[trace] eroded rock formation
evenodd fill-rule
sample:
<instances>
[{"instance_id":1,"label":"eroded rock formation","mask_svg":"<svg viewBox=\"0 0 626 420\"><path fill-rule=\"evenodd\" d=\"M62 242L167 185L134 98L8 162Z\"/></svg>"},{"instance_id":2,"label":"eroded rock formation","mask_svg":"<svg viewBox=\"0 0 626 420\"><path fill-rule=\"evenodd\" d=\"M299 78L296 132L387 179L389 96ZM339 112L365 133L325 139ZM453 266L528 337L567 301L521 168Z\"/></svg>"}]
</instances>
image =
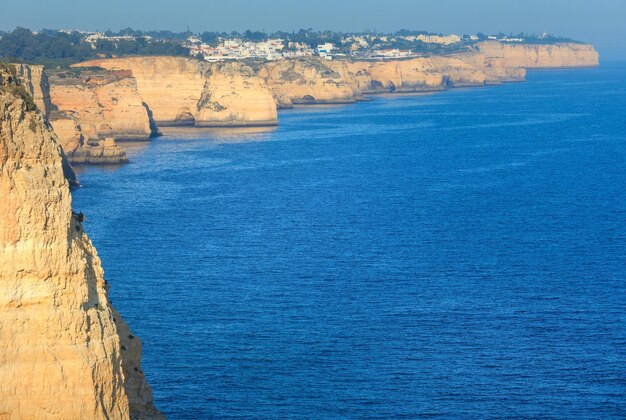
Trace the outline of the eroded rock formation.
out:
<instances>
[{"instance_id":1,"label":"eroded rock formation","mask_svg":"<svg viewBox=\"0 0 626 420\"><path fill-rule=\"evenodd\" d=\"M76 163L123 163L128 161L125 150L112 141L103 142L106 137L118 140L146 140L157 134L157 129L150 115L150 111L143 102L138 92L135 79L127 72L113 72L95 69L56 71L50 73L50 95L54 110L50 114L49 118L71 162Z\"/></svg>"},{"instance_id":2,"label":"eroded rock formation","mask_svg":"<svg viewBox=\"0 0 626 420\"><path fill-rule=\"evenodd\" d=\"M485 84L524 80L525 72L523 68L508 66L503 60L490 58L483 54L475 52L450 56L440 56L417 58L406 60L376 61L349 61L341 60L329 62L318 58L273 62L261 67L259 73L272 91L279 107L288 107L294 104L323 103L348 103L361 99L364 94L422 92L437 91L452 87L471 86L481 86Z\"/></svg>"},{"instance_id":3,"label":"eroded rock formation","mask_svg":"<svg viewBox=\"0 0 626 420\"><path fill-rule=\"evenodd\" d=\"M50 95L50 87L48 78L43 66L39 65L11 64L11 67L16 70L16 75L33 98L36 105L41 112L47 117L52 109Z\"/></svg>"},{"instance_id":4,"label":"eroded rock formation","mask_svg":"<svg viewBox=\"0 0 626 420\"><path fill-rule=\"evenodd\" d=\"M239 62L209 64L193 59L174 57L139 57L97 60L75 65L80 68L96 66L117 71L129 71L136 80L140 96L153 112L155 120L162 125L228 126L247 125L275 125L277 120L275 107L284 108L299 104L319 104L350 103L362 99L363 94L437 91L452 87L475 86L525 80L526 68L594 66L598 64L598 55L592 46L580 44L532 45L509 45L488 42L479 44L474 50L446 56L423 57L406 60L376 61L354 61L346 60L328 61L314 57L295 60L282 60L252 65Z\"/></svg>"},{"instance_id":5,"label":"eroded rock formation","mask_svg":"<svg viewBox=\"0 0 626 420\"><path fill-rule=\"evenodd\" d=\"M355 89L355 85L351 79L341 72L342 66L335 66L324 60L317 58L309 58L300 60L283 60L271 62L261 66L258 73L270 89L278 107L287 108L295 104L333 104L354 102L356 98L360 96L360 91ZM339 67L339 72L335 67Z\"/></svg>"},{"instance_id":6,"label":"eroded rock formation","mask_svg":"<svg viewBox=\"0 0 626 420\"><path fill-rule=\"evenodd\" d=\"M76 67L89 67L96 66L112 70L129 70L136 80L141 98L150 108L157 123L162 126L177 125L218 126L260 126L277 124L277 114L272 95L262 80L255 75L253 69L241 62L211 64L192 59L176 57L131 57L115 59L96 60L78 64Z\"/></svg>"},{"instance_id":7,"label":"eroded rock formation","mask_svg":"<svg viewBox=\"0 0 626 420\"><path fill-rule=\"evenodd\" d=\"M537 68L546 68L593 67L599 65L599 54L591 45L585 44L570 43L537 45L519 44L508 44L497 42L486 42L478 44L478 50L488 57L504 59L507 66L512 67Z\"/></svg>"},{"instance_id":8,"label":"eroded rock formation","mask_svg":"<svg viewBox=\"0 0 626 420\"><path fill-rule=\"evenodd\" d=\"M30 95L11 73L0 67L0 418L117 419L159 417L153 405L151 393L140 366L140 344L137 338L130 339L127 325L110 304L100 260L82 226L82 214L73 213L69 186L64 172L63 153L56 136L42 113L36 108Z\"/></svg>"},{"instance_id":9,"label":"eroded rock formation","mask_svg":"<svg viewBox=\"0 0 626 420\"><path fill-rule=\"evenodd\" d=\"M507 45L497 42L480 43L475 50L451 55L423 57L404 60L376 61L354 61L340 60L331 62L318 58L272 62L261 67L259 74L270 88L279 107L287 107L293 104L322 103L343 103L359 100L364 93L392 93L436 91L452 87L479 86L525 80L526 68L588 67L598 65L598 54L592 46L579 44L529 45Z\"/></svg>"}]
</instances>

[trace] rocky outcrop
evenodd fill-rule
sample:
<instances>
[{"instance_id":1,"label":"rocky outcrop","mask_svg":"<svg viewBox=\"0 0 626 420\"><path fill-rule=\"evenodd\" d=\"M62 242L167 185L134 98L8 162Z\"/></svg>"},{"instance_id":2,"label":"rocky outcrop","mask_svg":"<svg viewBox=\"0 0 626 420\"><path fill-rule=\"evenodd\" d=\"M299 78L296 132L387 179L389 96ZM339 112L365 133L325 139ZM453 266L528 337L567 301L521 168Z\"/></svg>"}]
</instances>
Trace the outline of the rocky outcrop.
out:
<instances>
[{"instance_id":1,"label":"rocky outcrop","mask_svg":"<svg viewBox=\"0 0 626 420\"><path fill-rule=\"evenodd\" d=\"M259 73L271 89L279 107L287 107L293 104L324 103L348 103L361 99L363 94L394 92L398 93L438 91L452 87L477 86L493 83L524 80L526 71L522 68L510 67L502 60L491 58L479 53L469 53L450 56L439 56L418 58L407 60L379 61L336 61L330 62L317 58L312 58L268 63L260 69Z\"/></svg>"},{"instance_id":2,"label":"rocky outcrop","mask_svg":"<svg viewBox=\"0 0 626 420\"><path fill-rule=\"evenodd\" d=\"M527 44L508 44L497 42L486 42L478 44L478 51L490 58L500 58L505 60L506 66L512 67L535 68L557 68L580 67L594 67L599 65L599 53L590 45L586 44L568 43L531 45Z\"/></svg>"},{"instance_id":3,"label":"rocky outcrop","mask_svg":"<svg viewBox=\"0 0 626 420\"><path fill-rule=\"evenodd\" d=\"M270 62L260 68L259 75L265 82L270 89L278 107L287 108L295 104L331 104L352 103L360 96L360 92L343 71L343 65L335 66L324 60L317 58L309 58L298 60L283 60Z\"/></svg>"},{"instance_id":4,"label":"rocky outcrop","mask_svg":"<svg viewBox=\"0 0 626 420\"><path fill-rule=\"evenodd\" d=\"M59 71L50 73L50 96L55 111L51 112L50 119L70 160L75 163L122 163L128 160L124 150L118 146L103 147L100 141L107 137L119 140L146 140L158 134L156 126L151 118L150 111L140 98L135 79L127 72L113 72L95 69Z\"/></svg>"},{"instance_id":5,"label":"rocky outcrop","mask_svg":"<svg viewBox=\"0 0 626 420\"><path fill-rule=\"evenodd\" d=\"M379 61L355 61L345 60L329 61L316 57L292 60L282 60L251 65L240 62L210 64L193 59L177 57L138 57L98 60L75 65L82 68L96 66L119 72L127 71L133 76L142 99L149 107L158 123L164 125L233 126L275 125L277 121L276 108L286 108L300 104L326 104L351 103L362 99L364 94L378 93L431 92L455 87L478 86L525 80L526 68L549 67L575 67L596 65L599 57L592 46L579 44L519 45L487 42L479 44L475 49L451 55L422 57L405 60Z\"/></svg>"},{"instance_id":6,"label":"rocky outcrop","mask_svg":"<svg viewBox=\"0 0 626 420\"><path fill-rule=\"evenodd\" d=\"M444 78L441 69L436 67L429 58L419 58L418 59L399 61L377 62L373 63L369 69L371 80L370 85L366 92L370 93L387 92L404 92L427 91L439 90L443 89Z\"/></svg>"},{"instance_id":7,"label":"rocky outcrop","mask_svg":"<svg viewBox=\"0 0 626 420\"><path fill-rule=\"evenodd\" d=\"M0 71L0 418L110 419L148 418L160 415L153 406L151 392L140 367L140 345L137 338L130 338L127 325L110 304L100 260L82 226L82 215L72 212L70 190L64 171L63 152L54 133L24 87L5 68Z\"/></svg>"},{"instance_id":8,"label":"rocky outcrop","mask_svg":"<svg viewBox=\"0 0 626 420\"><path fill-rule=\"evenodd\" d=\"M50 87L47 75L43 66L39 65L23 64L11 64L10 66L16 70L16 75L21 82L31 95L32 96L37 107L47 118L52 108L50 96Z\"/></svg>"},{"instance_id":9,"label":"rocky outcrop","mask_svg":"<svg viewBox=\"0 0 626 420\"><path fill-rule=\"evenodd\" d=\"M86 139L83 134L80 121L73 113L60 111L52 111L49 117L49 121L58 137L59 141L69 160L73 164L115 164L128 163L128 158L125 149L119 146L116 142L114 138L107 138L103 139L97 138Z\"/></svg>"},{"instance_id":10,"label":"rocky outcrop","mask_svg":"<svg viewBox=\"0 0 626 420\"><path fill-rule=\"evenodd\" d=\"M298 60L286 60L268 63L260 69L259 74L271 89L279 108L295 104L322 103L343 103L359 100L362 94L393 92L397 93L437 91L453 87L479 86L525 80L526 68L553 67L583 67L598 65L598 55L592 46L581 44L527 45L509 45L497 42L480 43L476 50L452 55L423 57L405 60L377 61L349 61L341 60L329 62L319 58L310 58Z\"/></svg>"},{"instance_id":11,"label":"rocky outcrop","mask_svg":"<svg viewBox=\"0 0 626 420\"><path fill-rule=\"evenodd\" d=\"M204 84L201 96L196 106L195 126L272 126L277 124L277 114L273 99L263 81L257 77L253 69L240 63L219 63L211 66Z\"/></svg>"},{"instance_id":12,"label":"rocky outcrop","mask_svg":"<svg viewBox=\"0 0 626 420\"><path fill-rule=\"evenodd\" d=\"M143 100L150 108L157 123L162 126L185 125L208 126L261 126L277 124L277 115L272 95L263 80L259 79L250 67L240 62L211 64L192 59L177 57L131 57L127 58L96 60L78 64L74 67L89 67L96 66L112 70L128 70L136 80L139 92Z\"/></svg>"}]
</instances>

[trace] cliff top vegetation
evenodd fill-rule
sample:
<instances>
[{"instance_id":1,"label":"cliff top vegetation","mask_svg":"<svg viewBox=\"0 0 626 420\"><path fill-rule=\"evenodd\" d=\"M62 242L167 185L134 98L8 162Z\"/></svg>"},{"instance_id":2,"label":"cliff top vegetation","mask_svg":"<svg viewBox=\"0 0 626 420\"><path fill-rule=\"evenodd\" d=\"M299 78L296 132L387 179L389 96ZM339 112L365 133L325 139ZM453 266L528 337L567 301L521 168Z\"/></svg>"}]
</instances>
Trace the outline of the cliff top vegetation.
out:
<instances>
[{"instance_id":1,"label":"cliff top vegetation","mask_svg":"<svg viewBox=\"0 0 626 420\"><path fill-rule=\"evenodd\" d=\"M508 34L486 35L482 34L457 36L457 42L448 43L426 42L419 36L445 37L444 35L405 29L388 34L367 30L357 33L329 31L318 31L310 28L289 32L278 31L271 33L249 30L242 32L213 32L207 31L197 34L188 31L182 32L174 32L165 30L149 31L136 30L129 28L118 31L91 32L72 30L56 30L46 29L36 32L23 28L17 28L10 32L0 32L0 57L9 62L24 62L42 64L52 67L65 67L77 62L100 58L147 55L189 56L190 51L186 43L189 39L196 38L208 45L215 46L227 39L236 39L248 42L259 42L275 39L283 40L285 52L297 47L293 45L303 45L314 50L320 45L328 43L334 44L334 54L355 55L354 51L361 51L363 56L374 50L395 49L408 51L419 54L446 54L461 51L482 41L493 39L512 43L535 44L548 44L570 42L578 42L570 39L543 34Z\"/></svg>"}]
</instances>

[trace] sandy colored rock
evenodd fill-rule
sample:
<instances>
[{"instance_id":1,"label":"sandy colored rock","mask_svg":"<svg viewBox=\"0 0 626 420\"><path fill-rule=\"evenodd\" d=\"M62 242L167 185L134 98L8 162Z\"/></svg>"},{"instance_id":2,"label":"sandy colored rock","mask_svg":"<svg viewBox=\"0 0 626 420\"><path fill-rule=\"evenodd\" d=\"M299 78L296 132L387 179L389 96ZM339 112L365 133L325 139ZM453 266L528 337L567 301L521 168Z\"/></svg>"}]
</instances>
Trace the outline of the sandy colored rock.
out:
<instances>
[{"instance_id":1,"label":"sandy colored rock","mask_svg":"<svg viewBox=\"0 0 626 420\"><path fill-rule=\"evenodd\" d=\"M196 108L195 121L195 126L271 126L277 124L277 112L272 96L262 80L256 76L252 68L240 63L221 63L212 65L205 82L201 96Z\"/></svg>"},{"instance_id":2,"label":"sandy colored rock","mask_svg":"<svg viewBox=\"0 0 626 420\"><path fill-rule=\"evenodd\" d=\"M150 111L143 102L138 92L135 79L127 72L109 72L105 70L90 69L82 71L77 70L52 72L50 76L50 94L55 110L50 113L49 119L71 163L110 164L127 163L128 159L125 150L119 145L104 147L99 141L107 137L132 140L146 140L156 135L158 129L151 118Z\"/></svg>"},{"instance_id":3,"label":"sandy colored rock","mask_svg":"<svg viewBox=\"0 0 626 420\"><path fill-rule=\"evenodd\" d=\"M95 60L79 64L75 67L88 67L97 66L112 70L129 70L136 80L141 97L153 113L153 117L159 125L236 126L277 125L277 115L272 96L264 81L258 78L251 68L242 63L219 63L211 64L188 58L174 57L130 57L126 58Z\"/></svg>"},{"instance_id":4,"label":"sandy colored rock","mask_svg":"<svg viewBox=\"0 0 626 420\"><path fill-rule=\"evenodd\" d=\"M291 60L281 60L267 63L260 68L259 75L265 82L270 89L279 107L288 107L294 104L326 104L354 102L356 97L360 95L360 91L355 91L353 83L340 72L335 70L331 64L319 58L312 57L307 59Z\"/></svg>"},{"instance_id":5,"label":"sandy colored rock","mask_svg":"<svg viewBox=\"0 0 626 420\"><path fill-rule=\"evenodd\" d=\"M108 141L97 139L85 139L82 132L80 121L73 113L60 111L52 111L49 117L49 121L58 137L60 143L70 163L75 164L117 164L128 163L128 158L125 149L119 146L114 138L108 138Z\"/></svg>"},{"instance_id":6,"label":"sandy colored rock","mask_svg":"<svg viewBox=\"0 0 626 420\"><path fill-rule=\"evenodd\" d=\"M583 67L598 65L598 55L592 46L581 44L527 45L508 45L497 42L480 43L476 50L452 55L423 57L404 60L374 61L361 61L339 60L330 62L316 57L297 60L284 60L263 65L259 73L271 89L279 106L288 106L294 103L315 103L348 102L360 99L362 93L405 92L419 92L440 90L452 87L477 86L525 80L526 68L551 67Z\"/></svg>"},{"instance_id":7,"label":"sandy colored rock","mask_svg":"<svg viewBox=\"0 0 626 420\"><path fill-rule=\"evenodd\" d=\"M82 216L72 213L69 185L64 172L63 153L55 135L42 113L30 106L27 98L7 71L0 69L0 417L12 419L112 419L149 418L159 415L152 403L151 392L140 368L140 353L138 344L129 351L122 350L120 334L126 334L128 327L110 304L100 260L81 224Z\"/></svg>"},{"instance_id":8,"label":"sandy colored rock","mask_svg":"<svg viewBox=\"0 0 626 420\"><path fill-rule=\"evenodd\" d=\"M50 73L50 95L52 103L60 111L70 113L79 120L83 136L88 140L109 137L120 139L145 140L156 134L151 123L148 110L144 104L138 91L136 81L128 73L100 71L73 71L59 71Z\"/></svg>"},{"instance_id":9,"label":"sandy colored rock","mask_svg":"<svg viewBox=\"0 0 626 420\"><path fill-rule=\"evenodd\" d=\"M502 59L489 57L477 52L447 56L424 57L405 60L375 61L358 61L338 60L330 62L316 57L300 60L286 60L268 63L260 68L259 75L265 79L272 92L279 107L288 107L294 104L323 103L340 103L353 102L362 98L363 94L393 92L397 93L437 91L452 87L473 86L482 86L489 83L525 80L525 69L511 67Z\"/></svg>"},{"instance_id":10,"label":"sandy colored rock","mask_svg":"<svg viewBox=\"0 0 626 420\"><path fill-rule=\"evenodd\" d=\"M376 92L402 92L438 90L443 89L443 74L440 68L437 68L429 58L419 58L410 60L398 61L377 62L372 64L369 70L371 77L371 86L369 91Z\"/></svg>"},{"instance_id":11,"label":"sandy colored rock","mask_svg":"<svg viewBox=\"0 0 626 420\"><path fill-rule=\"evenodd\" d=\"M539 45L517 44L508 44L497 42L486 42L478 44L478 50L488 57L506 59L506 65L510 67L537 68L584 67L594 67L599 65L599 53L590 45L586 44L568 43Z\"/></svg>"},{"instance_id":12,"label":"sandy colored rock","mask_svg":"<svg viewBox=\"0 0 626 420\"><path fill-rule=\"evenodd\" d=\"M33 98L35 103L40 111L47 117L52 109L50 95L50 89L48 78L43 66L39 65L25 64L10 64L17 70L17 76L21 82L27 89Z\"/></svg>"},{"instance_id":13,"label":"sandy colored rock","mask_svg":"<svg viewBox=\"0 0 626 420\"><path fill-rule=\"evenodd\" d=\"M533 45L505 45L497 42L480 44L475 50L451 55L424 57L402 60L379 61L325 60L318 57L257 63L252 66L240 62L218 63L211 64L192 59L176 57L136 57L96 60L78 64L77 68L96 66L118 71L130 71L136 81L140 95L152 111L156 121L163 125L226 126L249 125L274 125L278 119L271 99L279 109L299 104L350 103L362 99L363 94L391 92L424 92L442 90L452 87L475 86L525 80L526 68L597 65L597 54L592 46L579 44Z\"/></svg>"},{"instance_id":14,"label":"sandy colored rock","mask_svg":"<svg viewBox=\"0 0 626 420\"><path fill-rule=\"evenodd\" d=\"M85 146L85 139L82 133L79 119L70 113L57 111L53 111L49 117L49 121L55 132L66 155L70 156L78 150L81 147Z\"/></svg>"},{"instance_id":15,"label":"sandy colored rock","mask_svg":"<svg viewBox=\"0 0 626 420\"><path fill-rule=\"evenodd\" d=\"M114 139L110 139L110 141L100 140L97 143L84 146L76 150L68 159L73 164L120 164L129 162L125 149L119 146Z\"/></svg>"}]
</instances>

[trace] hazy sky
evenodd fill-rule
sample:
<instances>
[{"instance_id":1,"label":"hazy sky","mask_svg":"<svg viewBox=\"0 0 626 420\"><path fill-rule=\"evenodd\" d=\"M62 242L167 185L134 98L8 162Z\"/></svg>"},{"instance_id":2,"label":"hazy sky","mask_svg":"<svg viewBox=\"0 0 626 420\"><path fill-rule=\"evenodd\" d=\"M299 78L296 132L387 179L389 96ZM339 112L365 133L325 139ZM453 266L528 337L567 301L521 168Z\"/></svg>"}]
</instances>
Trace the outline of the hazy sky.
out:
<instances>
[{"instance_id":1,"label":"hazy sky","mask_svg":"<svg viewBox=\"0 0 626 420\"><path fill-rule=\"evenodd\" d=\"M269 31L282 30L288 31L306 28L341 30L345 31L414 29L448 33L547 32L593 43L606 58L626 58L626 0L359 0L226 0L222 1L208 0L27 0L28 8L20 1L0 0L0 29L7 30L20 26L32 29L51 28L73 28L89 30L121 29L127 27L138 29L166 29L182 31L188 27L195 32L207 30L224 31L252 29Z\"/></svg>"}]
</instances>

